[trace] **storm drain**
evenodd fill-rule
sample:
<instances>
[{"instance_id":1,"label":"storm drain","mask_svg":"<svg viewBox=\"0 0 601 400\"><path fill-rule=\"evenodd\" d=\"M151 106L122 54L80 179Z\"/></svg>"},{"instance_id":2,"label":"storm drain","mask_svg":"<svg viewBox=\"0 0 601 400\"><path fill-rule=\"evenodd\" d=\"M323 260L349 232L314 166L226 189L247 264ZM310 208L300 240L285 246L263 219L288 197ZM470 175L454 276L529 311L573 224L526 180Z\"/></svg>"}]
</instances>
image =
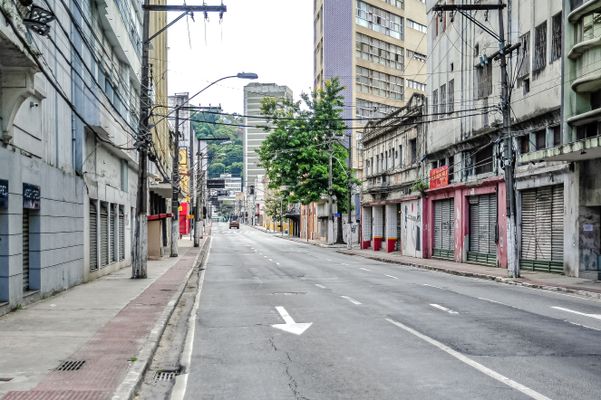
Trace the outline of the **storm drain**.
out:
<instances>
[{"instance_id":1,"label":"storm drain","mask_svg":"<svg viewBox=\"0 0 601 400\"><path fill-rule=\"evenodd\" d=\"M62 362L56 369L56 371L76 371L81 369L85 363L85 360L65 360L67 361L62 361Z\"/></svg>"},{"instance_id":2,"label":"storm drain","mask_svg":"<svg viewBox=\"0 0 601 400\"><path fill-rule=\"evenodd\" d=\"M155 383L162 382L167 382L173 380L176 376L181 374L181 367L180 369L162 370L157 371L155 372L154 381Z\"/></svg>"}]
</instances>

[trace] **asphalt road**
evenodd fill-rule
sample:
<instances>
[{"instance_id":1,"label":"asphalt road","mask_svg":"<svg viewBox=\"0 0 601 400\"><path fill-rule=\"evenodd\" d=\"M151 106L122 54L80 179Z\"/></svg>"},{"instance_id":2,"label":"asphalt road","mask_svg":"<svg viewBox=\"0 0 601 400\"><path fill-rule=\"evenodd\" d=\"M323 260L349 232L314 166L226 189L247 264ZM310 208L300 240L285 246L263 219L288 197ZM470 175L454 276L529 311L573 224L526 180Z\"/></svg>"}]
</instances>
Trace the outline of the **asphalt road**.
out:
<instances>
[{"instance_id":1,"label":"asphalt road","mask_svg":"<svg viewBox=\"0 0 601 400\"><path fill-rule=\"evenodd\" d=\"M245 226L238 230L228 230L224 223L213 227L213 238L197 315L195 336L186 394L187 399L527 399L601 399L601 302L568 295L461 277L339 254L334 251L278 238ZM293 325L291 319L298 323L313 323L300 335L277 329L271 325L289 323L284 328L307 328Z\"/></svg>"}]
</instances>

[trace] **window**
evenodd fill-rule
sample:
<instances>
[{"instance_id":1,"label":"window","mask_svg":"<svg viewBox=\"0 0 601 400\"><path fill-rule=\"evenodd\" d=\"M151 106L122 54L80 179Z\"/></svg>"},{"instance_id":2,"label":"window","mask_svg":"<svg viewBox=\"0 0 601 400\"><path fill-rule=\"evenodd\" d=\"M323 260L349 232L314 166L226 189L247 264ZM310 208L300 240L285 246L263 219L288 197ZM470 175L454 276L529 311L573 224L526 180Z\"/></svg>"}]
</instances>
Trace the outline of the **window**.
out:
<instances>
[{"instance_id":1,"label":"window","mask_svg":"<svg viewBox=\"0 0 601 400\"><path fill-rule=\"evenodd\" d=\"M356 40L356 57L371 62L379 64L402 71L404 68L404 48L360 33L357 33Z\"/></svg>"},{"instance_id":2,"label":"window","mask_svg":"<svg viewBox=\"0 0 601 400\"><path fill-rule=\"evenodd\" d=\"M519 68L519 73L518 77L522 78L528 75L530 71L530 31L520 37L520 54L521 56L519 62L520 63Z\"/></svg>"},{"instance_id":3,"label":"window","mask_svg":"<svg viewBox=\"0 0 601 400\"><path fill-rule=\"evenodd\" d=\"M414 21L410 19L406 19L407 27L418 31L423 33L427 33L427 26L424 25Z\"/></svg>"},{"instance_id":4,"label":"window","mask_svg":"<svg viewBox=\"0 0 601 400\"><path fill-rule=\"evenodd\" d=\"M493 172L493 145L490 145L476 152L474 159L475 163L474 168L475 166L475 173L476 175Z\"/></svg>"},{"instance_id":5,"label":"window","mask_svg":"<svg viewBox=\"0 0 601 400\"><path fill-rule=\"evenodd\" d=\"M523 154L530 152L530 135L528 134L525 135L520 137L520 153Z\"/></svg>"},{"instance_id":6,"label":"window","mask_svg":"<svg viewBox=\"0 0 601 400\"><path fill-rule=\"evenodd\" d=\"M411 50L407 50L407 58L410 60L414 60L425 63L427 60L427 56L424 54L416 52Z\"/></svg>"},{"instance_id":7,"label":"window","mask_svg":"<svg viewBox=\"0 0 601 400\"><path fill-rule=\"evenodd\" d=\"M551 53L551 57L550 62L560 59L562 54L562 14L561 12L552 17L552 34Z\"/></svg>"},{"instance_id":8,"label":"window","mask_svg":"<svg viewBox=\"0 0 601 400\"><path fill-rule=\"evenodd\" d=\"M440 114L445 113L447 104L446 103L446 97L447 91L446 84L443 84L440 88L440 106L439 108ZM442 119L442 115L441 114L441 116Z\"/></svg>"},{"instance_id":9,"label":"window","mask_svg":"<svg viewBox=\"0 0 601 400\"><path fill-rule=\"evenodd\" d=\"M399 16L373 6L362 1L358 0L357 3L357 8L356 23L361 26L397 39L404 40L403 27L403 19Z\"/></svg>"},{"instance_id":10,"label":"window","mask_svg":"<svg viewBox=\"0 0 601 400\"><path fill-rule=\"evenodd\" d=\"M577 129L577 140L579 140L597 136L599 131L599 122L595 121L588 124L581 126L580 125Z\"/></svg>"},{"instance_id":11,"label":"window","mask_svg":"<svg viewBox=\"0 0 601 400\"><path fill-rule=\"evenodd\" d=\"M538 72L544 69L546 65L547 36L547 21L541 24L535 28L535 43L533 63L533 72Z\"/></svg>"},{"instance_id":12,"label":"window","mask_svg":"<svg viewBox=\"0 0 601 400\"><path fill-rule=\"evenodd\" d=\"M591 110L601 108L601 90L597 90L597 91L591 93L590 96L590 100Z\"/></svg>"},{"instance_id":13,"label":"window","mask_svg":"<svg viewBox=\"0 0 601 400\"><path fill-rule=\"evenodd\" d=\"M403 146L401 145L399 145L398 152L398 156L399 160L398 164L402 169L403 165Z\"/></svg>"},{"instance_id":14,"label":"window","mask_svg":"<svg viewBox=\"0 0 601 400\"><path fill-rule=\"evenodd\" d=\"M524 78L522 82L523 88L523 94L525 95L530 92L530 79L528 78Z\"/></svg>"},{"instance_id":15,"label":"window","mask_svg":"<svg viewBox=\"0 0 601 400\"><path fill-rule=\"evenodd\" d=\"M380 172L380 156L378 155L376 155L376 168L374 172L376 173Z\"/></svg>"},{"instance_id":16,"label":"window","mask_svg":"<svg viewBox=\"0 0 601 400\"><path fill-rule=\"evenodd\" d=\"M544 129L535 132L535 149L538 150L545 149L546 147L546 129Z\"/></svg>"},{"instance_id":17,"label":"window","mask_svg":"<svg viewBox=\"0 0 601 400\"><path fill-rule=\"evenodd\" d=\"M553 134L553 146L557 146L561 144L562 143L561 132L561 126L558 125L550 128Z\"/></svg>"},{"instance_id":18,"label":"window","mask_svg":"<svg viewBox=\"0 0 601 400\"><path fill-rule=\"evenodd\" d=\"M447 112L450 114L454 112L454 79L451 79L448 83L448 94L447 99L448 97L448 103Z\"/></svg>"},{"instance_id":19,"label":"window","mask_svg":"<svg viewBox=\"0 0 601 400\"><path fill-rule=\"evenodd\" d=\"M479 99L486 98L492 94L492 63L487 64L476 68L476 74L474 75L476 80L475 84L476 92L476 98Z\"/></svg>"},{"instance_id":20,"label":"window","mask_svg":"<svg viewBox=\"0 0 601 400\"><path fill-rule=\"evenodd\" d=\"M121 183L120 187L121 191L126 192L128 192L128 175L129 169L128 165L127 160L121 160L120 167L120 177Z\"/></svg>"},{"instance_id":21,"label":"window","mask_svg":"<svg viewBox=\"0 0 601 400\"><path fill-rule=\"evenodd\" d=\"M434 91L433 89L432 100L432 109L433 119L437 119L438 109L438 91L436 88Z\"/></svg>"},{"instance_id":22,"label":"window","mask_svg":"<svg viewBox=\"0 0 601 400\"><path fill-rule=\"evenodd\" d=\"M356 99L356 116L359 118L379 118L384 117L398 109L396 107L392 107L388 105L365 100L361 99Z\"/></svg>"},{"instance_id":23,"label":"window","mask_svg":"<svg viewBox=\"0 0 601 400\"><path fill-rule=\"evenodd\" d=\"M356 81L359 92L370 94L382 97L391 98L397 100L403 100L404 94L403 78L381 72L358 66L357 65L356 76Z\"/></svg>"},{"instance_id":24,"label":"window","mask_svg":"<svg viewBox=\"0 0 601 400\"><path fill-rule=\"evenodd\" d=\"M582 18L580 37L581 35L581 41L591 40L601 37L601 12L594 12L587 15Z\"/></svg>"},{"instance_id":25,"label":"window","mask_svg":"<svg viewBox=\"0 0 601 400\"><path fill-rule=\"evenodd\" d=\"M409 140L410 152L410 160L411 164L415 164L417 161L417 146L416 139L411 139Z\"/></svg>"},{"instance_id":26,"label":"window","mask_svg":"<svg viewBox=\"0 0 601 400\"><path fill-rule=\"evenodd\" d=\"M396 7L399 8L403 9L404 7L404 0L385 0L386 3Z\"/></svg>"},{"instance_id":27,"label":"window","mask_svg":"<svg viewBox=\"0 0 601 400\"><path fill-rule=\"evenodd\" d=\"M426 84L412 80L408 79L406 81L406 87L416 90L421 91L426 91Z\"/></svg>"}]
</instances>

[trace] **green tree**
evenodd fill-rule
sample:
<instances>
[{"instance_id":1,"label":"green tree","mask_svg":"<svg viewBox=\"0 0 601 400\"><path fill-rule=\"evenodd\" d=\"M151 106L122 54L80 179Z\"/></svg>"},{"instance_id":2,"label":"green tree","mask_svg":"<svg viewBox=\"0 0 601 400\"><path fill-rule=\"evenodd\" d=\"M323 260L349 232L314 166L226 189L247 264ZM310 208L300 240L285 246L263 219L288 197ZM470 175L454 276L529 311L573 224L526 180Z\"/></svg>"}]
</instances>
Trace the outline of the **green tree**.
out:
<instances>
[{"instance_id":1,"label":"green tree","mask_svg":"<svg viewBox=\"0 0 601 400\"><path fill-rule=\"evenodd\" d=\"M307 204L318 200L328 193L329 159L331 153L333 158L332 167L332 190L330 194L334 195L338 201L338 211L343 212L349 211L345 200L349 194L348 189L351 178L346 163L348 152L342 142L346 126L341 117L344 100L340 92L344 89L336 78L325 82L324 88L313 91L310 95L302 94L302 102L278 101L272 98L265 98L262 104L262 112L268 119L272 127L269 134L258 151L259 157L269 179L269 188L285 187L284 194L290 202L299 202ZM339 229L343 222L339 217ZM338 230L341 238L342 229Z\"/></svg>"}]
</instances>

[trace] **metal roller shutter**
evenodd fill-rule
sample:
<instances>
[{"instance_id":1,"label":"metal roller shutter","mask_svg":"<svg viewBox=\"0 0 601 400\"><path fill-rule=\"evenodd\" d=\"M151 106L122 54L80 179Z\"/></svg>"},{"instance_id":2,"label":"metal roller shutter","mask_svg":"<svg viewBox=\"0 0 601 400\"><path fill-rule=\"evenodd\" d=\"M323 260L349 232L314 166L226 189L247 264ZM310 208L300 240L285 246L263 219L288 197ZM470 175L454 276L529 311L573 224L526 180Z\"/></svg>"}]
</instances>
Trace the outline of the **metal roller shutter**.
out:
<instances>
[{"instance_id":1,"label":"metal roller shutter","mask_svg":"<svg viewBox=\"0 0 601 400\"><path fill-rule=\"evenodd\" d=\"M497 251L496 246L497 212L497 207L496 194L485 195L474 196L469 199L470 209L469 208L470 221L469 250L467 256L468 261L496 266L496 255Z\"/></svg>"},{"instance_id":2,"label":"metal roller shutter","mask_svg":"<svg viewBox=\"0 0 601 400\"><path fill-rule=\"evenodd\" d=\"M22 256L23 286L23 292L30 290L29 274L30 264L29 266L30 250L29 242L30 236L30 226L29 209L23 209L22 232Z\"/></svg>"},{"instance_id":3,"label":"metal roller shutter","mask_svg":"<svg viewBox=\"0 0 601 400\"><path fill-rule=\"evenodd\" d=\"M564 194L562 185L544 187L522 191L521 250L520 264L522 268L552 272L563 272L563 252Z\"/></svg>"},{"instance_id":4,"label":"metal roller shutter","mask_svg":"<svg viewBox=\"0 0 601 400\"><path fill-rule=\"evenodd\" d=\"M110 229L111 235L110 239L111 249L111 261L116 262L118 258L118 246L117 239L119 234L118 230L117 221L118 216L117 215L117 207L112 205L111 210L111 231Z\"/></svg>"},{"instance_id":5,"label":"metal roller shutter","mask_svg":"<svg viewBox=\"0 0 601 400\"><path fill-rule=\"evenodd\" d=\"M98 232L97 227L97 214L96 201L90 201L89 216L89 229L90 251L90 266L89 264L90 271L94 271L98 269L98 262L97 253L98 255L97 236Z\"/></svg>"},{"instance_id":6,"label":"metal roller shutter","mask_svg":"<svg viewBox=\"0 0 601 400\"><path fill-rule=\"evenodd\" d=\"M119 260L121 261L125 259L125 249L124 242L125 236L124 215L124 211L122 207L120 205L119 210Z\"/></svg>"},{"instance_id":7,"label":"metal roller shutter","mask_svg":"<svg viewBox=\"0 0 601 400\"><path fill-rule=\"evenodd\" d=\"M100 266L103 267L108 265L108 254L109 228L108 211L107 204L101 201L100 212Z\"/></svg>"},{"instance_id":8,"label":"metal roller shutter","mask_svg":"<svg viewBox=\"0 0 601 400\"><path fill-rule=\"evenodd\" d=\"M401 204L397 204L397 210L396 208L397 218L397 240L395 244L395 249L396 251L400 251L401 245L401 239L402 221L401 208Z\"/></svg>"},{"instance_id":9,"label":"metal roller shutter","mask_svg":"<svg viewBox=\"0 0 601 400\"><path fill-rule=\"evenodd\" d=\"M454 259L454 199L438 200L434 202L434 241L433 256L436 257L450 259Z\"/></svg>"}]
</instances>

